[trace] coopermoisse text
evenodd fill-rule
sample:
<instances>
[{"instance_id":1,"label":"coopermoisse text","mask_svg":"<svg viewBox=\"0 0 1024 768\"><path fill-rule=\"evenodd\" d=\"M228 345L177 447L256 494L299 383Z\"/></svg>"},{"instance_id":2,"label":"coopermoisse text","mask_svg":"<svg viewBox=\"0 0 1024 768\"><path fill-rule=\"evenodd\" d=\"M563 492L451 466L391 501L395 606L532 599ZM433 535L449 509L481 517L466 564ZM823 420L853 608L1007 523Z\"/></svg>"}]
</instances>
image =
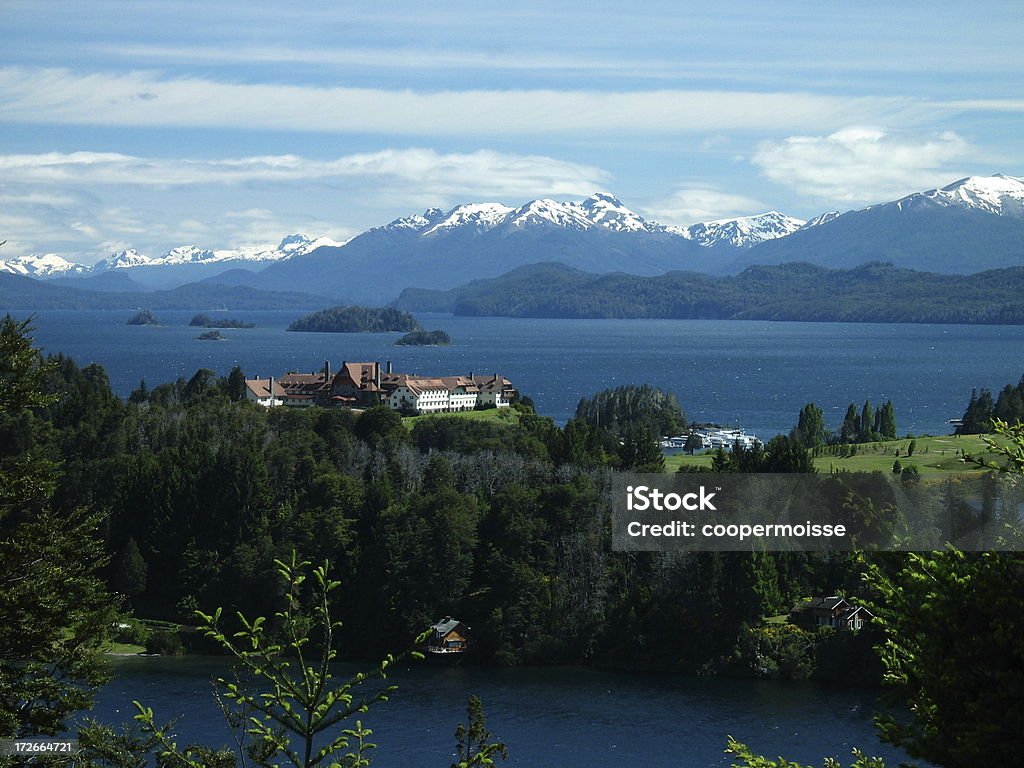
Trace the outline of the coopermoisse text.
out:
<instances>
[{"instance_id":1,"label":"coopermoisse text","mask_svg":"<svg viewBox=\"0 0 1024 768\"><path fill-rule=\"evenodd\" d=\"M620 551L814 551L841 550L913 551L943 549L947 544L966 551L1024 551L1024 489L1011 482L999 482L998 478L959 477L956 485L905 481L878 473L810 474L702 474L663 475L622 473L614 476L609 490L612 515L613 548Z\"/></svg>"}]
</instances>

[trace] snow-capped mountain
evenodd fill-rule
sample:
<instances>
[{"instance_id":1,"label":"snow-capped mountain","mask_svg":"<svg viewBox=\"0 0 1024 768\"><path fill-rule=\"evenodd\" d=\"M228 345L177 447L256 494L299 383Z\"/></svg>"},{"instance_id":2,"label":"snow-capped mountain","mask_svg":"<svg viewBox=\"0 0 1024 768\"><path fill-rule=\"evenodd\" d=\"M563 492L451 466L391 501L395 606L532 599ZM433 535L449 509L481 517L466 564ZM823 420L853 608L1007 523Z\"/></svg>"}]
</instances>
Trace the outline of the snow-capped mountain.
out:
<instances>
[{"instance_id":1,"label":"snow-capped mountain","mask_svg":"<svg viewBox=\"0 0 1024 768\"><path fill-rule=\"evenodd\" d=\"M840 214L823 214L789 236L761 244L740 255L733 265L736 270L752 264L771 264L801 261L835 268L852 268L869 261L890 262L898 267L933 272L968 274L993 269L1024 265L1024 180L1011 176L970 176L941 188L915 193L896 200Z\"/></svg>"},{"instance_id":2,"label":"snow-capped mountain","mask_svg":"<svg viewBox=\"0 0 1024 768\"><path fill-rule=\"evenodd\" d=\"M311 238L301 234L294 234L284 237L277 246L264 245L244 246L234 249L211 250L192 245L175 247L156 257L146 256L133 249L119 251L89 267L78 265L70 265L77 273L84 274L88 273L95 274L113 270L190 265L216 264L226 262L241 262L264 263L279 261L303 255L323 246L337 247L344 244L327 237ZM51 276L51 272L44 275Z\"/></svg>"},{"instance_id":3,"label":"snow-capped mountain","mask_svg":"<svg viewBox=\"0 0 1024 768\"><path fill-rule=\"evenodd\" d=\"M503 222L514 209L497 203L480 203L474 204L460 205L441 217L421 232L424 236L459 228L471 228L483 231L490 229ZM423 219L427 219L428 214L432 214L439 209L431 209L424 213Z\"/></svg>"},{"instance_id":4,"label":"snow-capped mountain","mask_svg":"<svg viewBox=\"0 0 1024 768\"><path fill-rule=\"evenodd\" d=\"M655 222L649 222L625 206L615 197L606 193L598 193L580 202L563 202L547 199L533 200L517 208L497 203L475 203L460 205L447 212L437 208L428 209L421 215L398 218L381 229L390 230L416 230L423 236L435 236L459 230L489 231L501 228L519 230L536 226L551 226L572 230L583 231L598 227L614 232L657 232L670 230Z\"/></svg>"},{"instance_id":5,"label":"snow-capped mountain","mask_svg":"<svg viewBox=\"0 0 1024 768\"><path fill-rule=\"evenodd\" d=\"M91 272L98 273L118 269L126 269L152 264L152 259L139 253L134 249L128 249L114 253L109 257L98 262L92 267Z\"/></svg>"},{"instance_id":6,"label":"snow-capped mountain","mask_svg":"<svg viewBox=\"0 0 1024 768\"><path fill-rule=\"evenodd\" d=\"M927 201L939 206L956 206L971 210L977 210L998 215L1009 215L1024 216L1024 180L1011 176L997 174L992 176L984 177L974 176L961 179L945 187L911 195L896 202L897 206L904 207Z\"/></svg>"},{"instance_id":7,"label":"snow-capped mountain","mask_svg":"<svg viewBox=\"0 0 1024 768\"><path fill-rule=\"evenodd\" d=\"M731 218L697 224L686 228L665 225L646 219L626 206L612 194L597 193L580 202L562 202L549 199L534 200L516 208L497 203L476 203L460 205L445 213L436 208L429 209L421 215L399 218L382 228L389 231L414 230L424 237L470 231L481 233L491 231L510 233L537 227L552 227L572 231L605 230L616 233L665 234L681 237L706 248L722 244L743 248L790 234L804 225L804 221L773 211L753 216Z\"/></svg>"},{"instance_id":8,"label":"snow-capped mountain","mask_svg":"<svg viewBox=\"0 0 1024 768\"><path fill-rule=\"evenodd\" d=\"M30 277L42 278L59 277L84 273L88 268L68 261L56 254L51 254L41 255L29 255L19 256L6 261L0 261L0 271Z\"/></svg>"},{"instance_id":9,"label":"snow-capped mountain","mask_svg":"<svg viewBox=\"0 0 1024 768\"><path fill-rule=\"evenodd\" d=\"M706 247L712 247L724 244L740 248L747 248L769 240L785 237L805 226L807 222L775 211L771 211L753 216L729 218L702 223L678 230L681 235Z\"/></svg>"}]
</instances>

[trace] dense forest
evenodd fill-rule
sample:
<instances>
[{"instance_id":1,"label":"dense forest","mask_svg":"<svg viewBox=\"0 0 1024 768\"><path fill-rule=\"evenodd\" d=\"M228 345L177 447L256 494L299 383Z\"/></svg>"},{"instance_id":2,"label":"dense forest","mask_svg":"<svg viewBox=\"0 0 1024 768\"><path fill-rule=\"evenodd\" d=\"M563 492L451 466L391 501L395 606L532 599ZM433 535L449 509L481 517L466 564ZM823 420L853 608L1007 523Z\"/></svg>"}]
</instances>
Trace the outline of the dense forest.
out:
<instances>
[{"instance_id":1,"label":"dense forest","mask_svg":"<svg viewBox=\"0 0 1024 768\"><path fill-rule=\"evenodd\" d=\"M1021 628L1022 562L1018 555L814 553L619 553L611 550L605 487L619 469L656 469L650 449L664 420L685 424L681 408L662 392L627 387L590 397L564 429L519 403L511 420L479 420L440 416L408 422L384 407L357 413L341 409L264 409L243 401L244 374L237 368L225 379L203 369L187 380L137 389L126 402L113 395L104 370L57 356L44 364L25 342L25 327L5 319L0 339L0 547L0 735L42 733L88 703L88 690L103 680L82 654L96 651L119 611L185 626L174 638L161 638L161 650L213 650L238 631L275 636L290 619L280 603L322 595L324 610L343 623L334 638L347 659L379 658L383 649L401 649L441 615L458 616L474 628L474 661L481 664L587 664L705 674L737 674L866 684L885 676L896 688L892 706L915 709L879 719L885 738L940 766L976 765L979 754L1006 765L1018 748L1024 651ZM870 602L879 619L854 634L772 622L805 596L843 593ZM719 455L719 472L810 472L809 450L797 428L756 450ZM307 589L296 577L295 557L331 564ZM188 630L197 613L219 607L201 623L224 622L210 637ZM266 625L238 626L234 611L270 618ZM35 707L45 694L60 705ZM1024 464L1010 456L1010 470L1020 472ZM41 664L10 663L39 655Z\"/></svg>"},{"instance_id":2,"label":"dense forest","mask_svg":"<svg viewBox=\"0 0 1024 768\"><path fill-rule=\"evenodd\" d=\"M241 371L222 380L203 369L189 380L137 389L126 403L113 395L103 369L56 357L43 387L59 399L45 408L0 418L0 445L6 459L29 451L60 463L62 470L52 501L64 513L84 505L106 509L103 543L111 559L104 576L137 615L189 624L194 608L221 605L256 615L269 613L279 595L272 562L294 550L314 561L330 558L342 583L337 602L347 653L358 656L363 648L400 647L441 615L459 615L475 628L475 656L480 664L593 663L613 666L737 672L750 663L736 657L744 628L810 594L857 589L857 571L848 555L766 555L755 561L739 555L708 554L666 561L662 556L626 557L610 551L603 485L615 469L660 469L654 426L685 420L673 399L645 388L601 394L593 400L615 431L589 423L588 404L563 429L521 405L513 422L439 417L419 420L412 429L385 407L366 411L265 409L241 401ZM807 470L806 451L782 436L757 455L765 470ZM664 413L648 426L645 409L629 427L631 407L660 399Z\"/></svg>"},{"instance_id":3,"label":"dense forest","mask_svg":"<svg viewBox=\"0 0 1024 768\"><path fill-rule=\"evenodd\" d=\"M396 331L406 333L422 330L420 325L412 315L406 312L392 308L371 308L355 306L340 306L318 311L297 319L288 326L287 331L352 333L373 332L389 332Z\"/></svg>"},{"instance_id":4,"label":"dense forest","mask_svg":"<svg viewBox=\"0 0 1024 768\"><path fill-rule=\"evenodd\" d=\"M452 312L456 315L565 318L652 318L862 322L1024 324L1024 268L1017 267L966 275L936 274L896 268L889 264L871 263L843 271L801 263L750 267L737 276L718 277L688 272L674 272L652 278L623 274L592 275L554 262L523 267L496 278L475 281L447 291L406 289L393 305L411 311Z\"/></svg>"}]
</instances>

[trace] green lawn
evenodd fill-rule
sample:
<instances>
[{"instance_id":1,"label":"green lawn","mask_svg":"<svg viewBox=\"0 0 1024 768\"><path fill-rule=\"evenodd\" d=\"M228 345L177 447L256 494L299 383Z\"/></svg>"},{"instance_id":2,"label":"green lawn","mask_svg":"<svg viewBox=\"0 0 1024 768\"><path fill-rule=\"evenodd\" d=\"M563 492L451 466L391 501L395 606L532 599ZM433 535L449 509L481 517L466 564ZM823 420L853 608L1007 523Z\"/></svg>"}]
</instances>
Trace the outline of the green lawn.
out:
<instances>
[{"instance_id":1,"label":"green lawn","mask_svg":"<svg viewBox=\"0 0 1024 768\"><path fill-rule=\"evenodd\" d=\"M426 419L445 418L459 418L486 421L495 421L513 424L518 422L520 415L518 410L510 408L464 411L452 413L440 413L403 417L403 423L410 429L419 421Z\"/></svg>"},{"instance_id":2,"label":"green lawn","mask_svg":"<svg viewBox=\"0 0 1024 768\"><path fill-rule=\"evenodd\" d=\"M915 465L922 476L940 476L946 473L959 473L979 471L976 467L963 461L963 454L976 456L985 460L999 460L990 451L980 435L960 436L917 437L914 455L908 458L907 453L911 440L907 438L896 440L825 449L815 460L815 465L819 472L843 471L870 472L876 471L891 472L895 461L899 460L902 466ZM710 453L692 456L681 454L665 457L666 471L675 473L681 465L711 467L712 457ZM855 447L856 454L846 455Z\"/></svg>"}]
</instances>

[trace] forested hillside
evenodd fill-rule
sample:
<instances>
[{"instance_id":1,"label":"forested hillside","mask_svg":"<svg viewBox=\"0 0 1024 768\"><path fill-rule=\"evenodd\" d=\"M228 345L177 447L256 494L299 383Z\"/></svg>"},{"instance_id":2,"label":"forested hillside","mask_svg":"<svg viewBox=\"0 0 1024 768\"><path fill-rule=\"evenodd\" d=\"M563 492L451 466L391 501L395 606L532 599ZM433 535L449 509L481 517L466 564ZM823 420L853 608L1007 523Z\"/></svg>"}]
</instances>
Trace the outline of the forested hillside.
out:
<instances>
[{"instance_id":1,"label":"forested hillside","mask_svg":"<svg viewBox=\"0 0 1024 768\"><path fill-rule=\"evenodd\" d=\"M457 615L474 627L478 663L599 663L614 666L723 671L750 664L736 658L743 628L811 593L857 588L857 568L848 556L699 554L667 560L657 555L624 556L610 551L603 487L608 472L620 467L649 468L661 460L651 433L640 422L625 441L578 418L562 429L524 407L517 421L482 421L439 416L418 420L412 430L387 408L367 411L263 409L240 401L241 372L221 381L203 370L189 380L136 391L127 403L113 396L103 369L59 358L45 385L58 401L39 410L0 417L0 445L6 460L30 449L63 463L53 503L62 511L86 505L109 510L103 533L111 561L105 576L139 616L189 623L195 607L223 606L256 615L272 614L279 592L272 562L295 551L315 562L329 557L342 584L337 601L347 653L358 657L367 649L401 646L442 615ZM799 469L806 454L781 437L762 458L784 472L788 459Z\"/></svg>"},{"instance_id":2,"label":"forested hillside","mask_svg":"<svg viewBox=\"0 0 1024 768\"><path fill-rule=\"evenodd\" d=\"M565 318L647 318L809 321L1024 324L1024 268L1010 268L963 276L917 272L876 262L841 271L803 263L750 267L737 276L716 277L686 271L651 277L622 274L593 275L555 263L530 265L493 279L475 281L448 291L405 290L393 305L411 311L452 312L457 315Z\"/></svg>"}]
</instances>

